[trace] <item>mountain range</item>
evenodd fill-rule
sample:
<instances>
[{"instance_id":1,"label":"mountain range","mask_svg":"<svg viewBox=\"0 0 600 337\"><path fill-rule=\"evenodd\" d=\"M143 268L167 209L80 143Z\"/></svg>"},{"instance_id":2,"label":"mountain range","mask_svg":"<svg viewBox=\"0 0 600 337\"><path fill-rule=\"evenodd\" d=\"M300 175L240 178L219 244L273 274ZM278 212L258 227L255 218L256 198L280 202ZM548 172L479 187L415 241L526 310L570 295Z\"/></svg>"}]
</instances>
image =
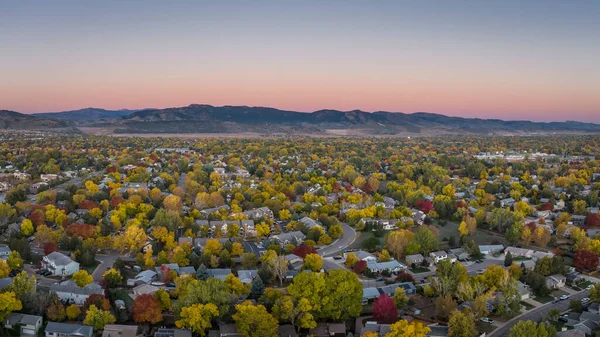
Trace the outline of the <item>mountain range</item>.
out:
<instances>
[{"instance_id":1,"label":"mountain range","mask_svg":"<svg viewBox=\"0 0 600 337\"><path fill-rule=\"evenodd\" d=\"M0 109L0 129L76 129L86 132L108 134L208 133L215 134L260 134L358 136L369 136L386 135L390 136L456 134L527 134L560 133L600 133L600 124L587 123L571 121L557 122L506 121L497 119L488 119L451 117L440 114L422 112L412 113L390 112L381 111L371 112L359 111L319 110L311 113L283 110L268 107L224 106L219 107L208 105L193 104L188 106L163 109L123 110L108 110L93 108L71 111L27 115Z\"/></svg>"}]
</instances>

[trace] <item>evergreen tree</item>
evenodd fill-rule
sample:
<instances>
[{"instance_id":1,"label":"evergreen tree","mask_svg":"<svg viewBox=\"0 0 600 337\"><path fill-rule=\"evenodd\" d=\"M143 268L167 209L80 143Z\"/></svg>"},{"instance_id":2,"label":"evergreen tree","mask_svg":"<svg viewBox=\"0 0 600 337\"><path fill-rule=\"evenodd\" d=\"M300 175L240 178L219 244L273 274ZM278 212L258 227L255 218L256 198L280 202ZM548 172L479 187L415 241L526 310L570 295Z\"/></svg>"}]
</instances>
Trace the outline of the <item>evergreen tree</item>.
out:
<instances>
[{"instance_id":1,"label":"evergreen tree","mask_svg":"<svg viewBox=\"0 0 600 337\"><path fill-rule=\"evenodd\" d=\"M260 277L256 277L254 281L252 282L250 290L250 293L248 297L250 299L258 300L263 294L265 289L264 284L261 278Z\"/></svg>"},{"instance_id":2,"label":"evergreen tree","mask_svg":"<svg viewBox=\"0 0 600 337\"><path fill-rule=\"evenodd\" d=\"M210 279L210 275L208 274L206 266L203 264L202 264L198 267L196 275L196 279L199 280L203 281L208 279L209 277Z\"/></svg>"},{"instance_id":3,"label":"evergreen tree","mask_svg":"<svg viewBox=\"0 0 600 337\"><path fill-rule=\"evenodd\" d=\"M508 267L512 265L513 261L512 256L510 252L505 253L504 266Z\"/></svg>"}]
</instances>

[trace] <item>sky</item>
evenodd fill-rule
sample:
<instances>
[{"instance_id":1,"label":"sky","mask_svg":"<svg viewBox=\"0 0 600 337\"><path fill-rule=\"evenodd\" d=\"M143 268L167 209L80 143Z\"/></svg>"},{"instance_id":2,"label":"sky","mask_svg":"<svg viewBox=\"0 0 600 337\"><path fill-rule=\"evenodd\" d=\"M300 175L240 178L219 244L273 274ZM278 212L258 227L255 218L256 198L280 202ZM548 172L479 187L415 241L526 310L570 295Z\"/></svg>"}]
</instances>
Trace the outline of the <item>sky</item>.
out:
<instances>
[{"instance_id":1,"label":"sky","mask_svg":"<svg viewBox=\"0 0 600 337\"><path fill-rule=\"evenodd\" d=\"M27 113L57 111L94 107L110 109L162 108L194 104L266 106L306 112L323 109L406 112L433 112L454 116L544 121L578 120L600 123L600 1L513 0L391 1L156 1L5 0L0 2L0 108Z\"/></svg>"}]
</instances>

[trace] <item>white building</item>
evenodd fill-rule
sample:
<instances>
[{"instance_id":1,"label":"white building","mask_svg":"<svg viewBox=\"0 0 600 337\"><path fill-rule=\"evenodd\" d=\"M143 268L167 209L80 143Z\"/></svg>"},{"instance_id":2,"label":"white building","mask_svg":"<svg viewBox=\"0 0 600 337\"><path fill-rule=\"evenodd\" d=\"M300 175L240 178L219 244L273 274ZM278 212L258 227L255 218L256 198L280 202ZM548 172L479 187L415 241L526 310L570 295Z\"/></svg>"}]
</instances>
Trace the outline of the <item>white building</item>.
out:
<instances>
[{"instance_id":1,"label":"white building","mask_svg":"<svg viewBox=\"0 0 600 337\"><path fill-rule=\"evenodd\" d=\"M55 251L45 256L44 257L41 263L43 269L47 269L49 271L54 275L71 275L78 271L79 271L79 264L67 256L59 252Z\"/></svg>"},{"instance_id":2,"label":"white building","mask_svg":"<svg viewBox=\"0 0 600 337\"><path fill-rule=\"evenodd\" d=\"M80 287L72 281L71 280L50 286L50 290L56 292L57 296L63 303L68 304L72 304L83 305L86 300L90 296L94 294L104 295L104 290L99 284L95 283L88 284L84 287Z\"/></svg>"}]
</instances>

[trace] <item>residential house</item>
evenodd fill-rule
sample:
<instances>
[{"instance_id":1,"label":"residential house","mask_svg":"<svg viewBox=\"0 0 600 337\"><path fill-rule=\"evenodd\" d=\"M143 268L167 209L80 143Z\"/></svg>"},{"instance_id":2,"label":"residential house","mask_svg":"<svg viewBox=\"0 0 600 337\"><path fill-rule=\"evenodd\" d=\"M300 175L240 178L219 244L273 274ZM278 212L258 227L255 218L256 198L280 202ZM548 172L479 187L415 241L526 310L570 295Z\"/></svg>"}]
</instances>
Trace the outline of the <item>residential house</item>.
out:
<instances>
[{"instance_id":1,"label":"residential house","mask_svg":"<svg viewBox=\"0 0 600 337\"><path fill-rule=\"evenodd\" d=\"M223 281L224 281L227 276L227 275L232 274L232 270L228 268L215 268L211 269L207 269L207 273L212 277L217 278Z\"/></svg>"},{"instance_id":2,"label":"residential house","mask_svg":"<svg viewBox=\"0 0 600 337\"><path fill-rule=\"evenodd\" d=\"M278 330L278 336L281 337L297 337L298 335L294 326L290 324L286 324L284 325L279 325Z\"/></svg>"},{"instance_id":3,"label":"residential house","mask_svg":"<svg viewBox=\"0 0 600 337\"><path fill-rule=\"evenodd\" d=\"M444 260L449 258L449 257L448 253L444 251L438 251L434 252L431 252L430 255L431 258L434 262L436 265L439 261ZM455 261L450 261L453 262ZM456 260L455 258L454 260Z\"/></svg>"},{"instance_id":4,"label":"residential house","mask_svg":"<svg viewBox=\"0 0 600 337\"><path fill-rule=\"evenodd\" d=\"M512 198L508 198L500 200L500 204L502 208L509 207L511 207L516 204L516 201Z\"/></svg>"},{"instance_id":5,"label":"residential house","mask_svg":"<svg viewBox=\"0 0 600 337\"><path fill-rule=\"evenodd\" d=\"M554 274L556 275L551 275L547 277L546 278L546 284L549 290L550 289L558 289L564 287L566 283L566 278L564 275L558 274Z\"/></svg>"},{"instance_id":6,"label":"residential house","mask_svg":"<svg viewBox=\"0 0 600 337\"><path fill-rule=\"evenodd\" d=\"M257 276L258 275L258 271L257 269L253 269L251 270L238 270L238 277L241 281L244 284L248 284L252 283Z\"/></svg>"},{"instance_id":7,"label":"residential house","mask_svg":"<svg viewBox=\"0 0 600 337\"><path fill-rule=\"evenodd\" d=\"M247 236L256 236L256 229L255 225L254 220L241 220L240 222L240 226L243 233Z\"/></svg>"},{"instance_id":8,"label":"residential house","mask_svg":"<svg viewBox=\"0 0 600 337\"><path fill-rule=\"evenodd\" d=\"M12 313L5 319L4 326L7 329L13 329L19 326L20 328L20 336L37 336L38 332L42 326L43 319L41 316L29 315L21 313Z\"/></svg>"},{"instance_id":9,"label":"residential house","mask_svg":"<svg viewBox=\"0 0 600 337\"><path fill-rule=\"evenodd\" d=\"M208 336L211 337L242 337L242 335L238 333L237 328L235 324L219 324L219 330L210 330Z\"/></svg>"},{"instance_id":10,"label":"residential house","mask_svg":"<svg viewBox=\"0 0 600 337\"><path fill-rule=\"evenodd\" d=\"M520 266L521 268L526 270L527 271L531 271L535 269L535 262L532 260L521 261Z\"/></svg>"},{"instance_id":11,"label":"residential house","mask_svg":"<svg viewBox=\"0 0 600 337\"><path fill-rule=\"evenodd\" d=\"M129 286L133 286L141 284L149 284L154 281L157 277L157 273L155 271L149 270L144 270L136 275L135 278L126 280Z\"/></svg>"},{"instance_id":12,"label":"residential house","mask_svg":"<svg viewBox=\"0 0 600 337\"><path fill-rule=\"evenodd\" d=\"M285 257L288 262L288 269L294 270L298 271L301 270L304 263L303 259L301 257L294 254L289 254L285 256Z\"/></svg>"},{"instance_id":13,"label":"residential house","mask_svg":"<svg viewBox=\"0 0 600 337\"><path fill-rule=\"evenodd\" d=\"M164 264L158 267L155 267L155 271L157 275L161 276L163 272L162 269L167 270L174 270L177 274L178 276L180 273L180 269L179 265L174 263L169 263L171 264Z\"/></svg>"},{"instance_id":14,"label":"residential house","mask_svg":"<svg viewBox=\"0 0 600 337\"><path fill-rule=\"evenodd\" d=\"M187 266L185 267L181 267L180 266L178 275L185 275L183 274L194 275L194 276L196 275L196 271L194 267L192 266Z\"/></svg>"},{"instance_id":15,"label":"residential house","mask_svg":"<svg viewBox=\"0 0 600 337\"><path fill-rule=\"evenodd\" d=\"M569 272L566 276L566 282L569 284L574 284L578 282L582 279L581 274L577 272Z\"/></svg>"},{"instance_id":16,"label":"residential house","mask_svg":"<svg viewBox=\"0 0 600 337\"><path fill-rule=\"evenodd\" d=\"M140 328L136 325L126 325L110 324L104 325L102 337L136 337L141 334L139 334Z\"/></svg>"},{"instance_id":17,"label":"residential house","mask_svg":"<svg viewBox=\"0 0 600 337\"><path fill-rule=\"evenodd\" d=\"M377 288L380 294L385 294L391 297L392 297L395 292L397 288L404 288L406 294L408 295L412 295L416 294L416 288L413 283L409 282L402 282L384 286Z\"/></svg>"},{"instance_id":18,"label":"residential house","mask_svg":"<svg viewBox=\"0 0 600 337\"><path fill-rule=\"evenodd\" d=\"M346 328L344 323L318 323L316 327L310 330L310 335L314 337L346 337Z\"/></svg>"},{"instance_id":19,"label":"residential house","mask_svg":"<svg viewBox=\"0 0 600 337\"><path fill-rule=\"evenodd\" d=\"M42 174L41 173L40 178L42 181L47 183L55 180L58 179L58 175L56 174Z\"/></svg>"},{"instance_id":20,"label":"residential house","mask_svg":"<svg viewBox=\"0 0 600 337\"><path fill-rule=\"evenodd\" d=\"M376 322L374 322L368 321L370 322L366 322L365 326L361 329L360 333L363 334L370 332L376 333L379 337L384 337L391 331L390 328L390 324L380 324Z\"/></svg>"},{"instance_id":21,"label":"residential house","mask_svg":"<svg viewBox=\"0 0 600 337\"><path fill-rule=\"evenodd\" d=\"M322 227L320 223L317 221L311 218L307 217L304 217L298 221L302 223L303 223L305 227L309 229L310 230L313 228L318 227Z\"/></svg>"},{"instance_id":22,"label":"residential house","mask_svg":"<svg viewBox=\"0 0 600 337\"><path fill-rule=\"evenodd\" d=\"M381 295L378 289L374 287L370 287L368 288L363 288L363 292L362 301L363 304L367 304L373 301L379 297Z\"/></svg>"},{"instance_id":23,"label":"residential house","mask_svg":"<svg viewBox=\"0 0 600 337\"><path fill-rule=\"evenodd\" d=\"M45 337L92 337L93 333L93 329L91 326L75 324L70 324L54 322L48 322L48 323L44 331L45 333Z\"/></svg>"},{"instance_id":24,"label":"residential house","mask_svg":"<svg viewBox=\"0 0 600 337\"><path fill-rule=\"evenodd\" d=\"M83 305L86 300L90 296L94 294L104 295L104 289L100 285L96 283L92 283L87 285L83 287L79 287L75 282L70 280L55 284L50 286L50 290L56 293L60 301L66 304L72 304Z\"/></svg>"},{"instance_id":25,"label":"residential house","mask_svg":"<svg viewBox=\"0 0 600 337\"><path fill-rule=\"evenodd\" d=\"M249 210L242 212L242 214L246 216L250 219L256 220L257 219L263 218L272 219L273 217L273 212L267 207L260 207L260 208Z\"/></svg>"},{"instance_id":26,"label":"residential house","mask_svg":"<svg viewBox=\"0 0 600 337\"><path fill-rule=\"evenodd\" d=\"M291 243L297 246L302 244L306 237L301 231L290 231L290 232L278 234L278 235L271 236L271 240L272 239L278 242L282 248L286 245Z\"/></svg>"},{"instance_id":27,"label":"residential house","mask_svg":"<svg viewBox=\"0 0 600 337\"><path fill-rule=\"evenodd\" d=\"M556 337L585 337L585 333L583 331L579 330L567 330L563 331L557 332Z\"/></svg>"},{"instance_id":28,"label":"residential house","mask_svg":"<svg viewBox=\"0 0 600 337\"><path fill-rule=\"evenodd\" d=\"M586 216L584 215L572 215L571 218L571 222L576 226L583 226L585 223Z\"/></svg>"},{"instance_id":29,"label":"residential house","mask_svg":"<svg viewBox=\"0 0 600 337\"><path fill-rule=\"evenodd\" d=\"M154 337L192 337L192 333L191 330L182 329L170 328L160 328L155 332Z\"/></svg>"},{"instance_id":30,"label":"residential house","mask_svg":"<svg viewBox=\"0 0 600 337\"><path fill-rule=\"evenodd\" d=\"M404 269L407 269L407 267L396 260L392 260L385 262L367 261L367 269L368 269L372 272L376 273L380 273L386 270L392 273L397 273Z\"/></svg>"},{"instance_id":31,"label":"residential house","mask_svg":"<svg viewBox=\"0 0 600 337\"><path fill-rule=\"evenodd\" d=\"M7 245L1 244L0 245L0 257L1 259L6 261L8 257L12 251L11 250Z\"/></svg>"},{"instance_id":32,"label":"residential house","mask_svg":"<svg viewBox=\"0 0 600 337\"><path fill-rule=\"evenodd\" d=\"M37 194L40 188L47 186L49 185L45 182L36 182L38 183L31 184L29 188L30 193L35 194Z\"/></svg>"},{"instance_id":33,"label":"residential house","mask_svg":"<svg viewBox=\"0 0 600 337\"><path fill-rule=\"evenodd\" d=\"M377 261L377 259L374 255L370 253L365 251L360 250L355 252L354 253L359 260L362 260L367 262L370 261Z\"/></svg>"},{"instance_id":34,"label":"residential house","mask_svg":"<svg viewBox=\"0 0 600 337\"><path fill-rule=\"evenodd\" d=\"M419 265L423 262L424 258L423 255L419 254L416 254L412 255L408 255L405 257L405 261L407 265L413 265L411 264Z\"/></svg>"},{"instance_id":35,"label":"residential house","mask_svg":"<svg viewBox=\"0 0 600 337\"><path fill-rule=\"evenodd\" d=\"M530 249L519 248L515 247L507 247L504 251L505 254L510 253L513 258L518 257L532 258L534 251Z\"/></svg>"},{"instance_id":36,"label":"residential house","mask_svg":"<svg viewBox=\"0 0 600 337\"><path fill-rule=\"evenodd\" d=\"M465 249L461 247L462 248L450 249L450 252L460 261L464 261L468 259L470 255L466 251Z\"/></svg>"},{"instance_id":37,"label":"residential house","mask_svg":"<svg viewBox=\"0 0 600 337\"><path fill-rule=\"evenodd\" d=\"M428 326L430 330L431 331L426 334L426 337L448 337L449 329L449 328L450 327L437 324L432 324Z\"/></svg>"},{"instance_id":38,"label":"residential house","mask_svg":"<svg viewBox=\"0 0 600 337\"><path fill-rule=\"evenodd\" d=\"M55 251L43 257L41 264L43 269L47 269L49 271L54 275L71 275L78 271L79 271L79 263L75 262L69 257L57 251Z\"/></svg>"},{"instance_id":39,"label":"residential house","mask_svg":"<svg viewBox=\"0 0 600 337\"><path fill-rule=\"evenodd\" d=\"M150 284L142 284L133 288L133 295L130 295L134 300L137 296L149 294L152 295L157 292L160 288Z\"/></svg>"},{"instance_id":40,"label":"residential house","mask_svg":"<svg viewBox=\"0 0 600 337\"><path fill-rule=\"evenodd\" d=\"M550 252L535 251L532 256L532 260L536 262L539 260L544 257L548 257L550 258L554 257L554 254Z\"/></svg>"},{"instance_id":41,"label":"residential house","mask_svg":"<svg viewBox=\"0 0 600 337\"><path fill-rule=\"evenodd\" d=\"M517 284L517 290L519 293L521 300L524 300L530 298L530 291L529 286L519 281Z\"/></svg>"},{"instance_id":42,"label":"residential house","mask_svg":"<svg viewBox=\"0 0 600 337\"><path fill-rule=\"evenodd\" d=\"M505 249L503 245L479 245L480 253L484 255L488 255L500 252Z\"/></svg>"},{"instance_id":43,"label":"residential house","mask_svg":"<svg viewBox=\"0 0 600 337\"><path fill-rule=\"evenodd\" d=\"M12 175L17 179L18 179L22 181L31 179L31 175L27 173L21 172L16 172Z\"/></svg>"},{"instance_id":44,"label":"residential house","mask_svg":"<svg viewBox=\"0 0 600 337\"><path fill-rule=\"evenodd\" d=\"M2 290L8 287L13 284L13 280L11 277L8 277L4 278L0 278L0 290Z\"/></svg>"}]
</instances>

